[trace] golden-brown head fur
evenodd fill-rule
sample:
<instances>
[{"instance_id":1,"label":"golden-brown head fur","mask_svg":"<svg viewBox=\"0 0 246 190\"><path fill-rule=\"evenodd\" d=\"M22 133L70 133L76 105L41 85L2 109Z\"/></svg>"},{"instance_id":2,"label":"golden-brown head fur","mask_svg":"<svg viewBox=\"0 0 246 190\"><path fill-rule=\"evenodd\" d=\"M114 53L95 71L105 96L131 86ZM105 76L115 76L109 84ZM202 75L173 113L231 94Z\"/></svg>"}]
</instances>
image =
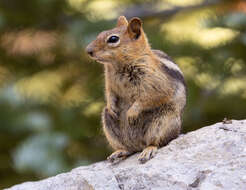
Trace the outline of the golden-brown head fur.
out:
<instances>
[{"instance_id":1,"label":"golden-brown head fur","mask_svg":"<svg viewBox=\"0 0 246 190\"><path fill-rule=\"evenodd\" d=\"M101 63L106 64L112 64L123 63L127 60L131 59L131 57L135 57L140 56L143 54L150 53L151 51L146 37L145 36L142 26L142 21L138 18L133 18L128 22L124 16L120 16L117 23L116 27L110 30L104 31L99 34L96 39L87 46L86 51L90 54L91 58ZM118 42L112 43L108 41L111 36L115 36L119 38Z\"/></svg>"}]
</instances>

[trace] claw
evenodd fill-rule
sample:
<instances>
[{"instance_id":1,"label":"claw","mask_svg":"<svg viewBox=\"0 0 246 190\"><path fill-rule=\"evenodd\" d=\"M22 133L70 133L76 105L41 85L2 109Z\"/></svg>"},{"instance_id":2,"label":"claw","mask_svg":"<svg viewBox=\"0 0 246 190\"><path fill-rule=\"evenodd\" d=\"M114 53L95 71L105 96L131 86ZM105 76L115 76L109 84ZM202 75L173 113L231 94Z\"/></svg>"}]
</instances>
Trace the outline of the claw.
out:
<instances>
[{"instance_id":1,"label":"claw","mask_svg":"<svg viewBox=\"0 0 246 190\"><path fill-rule=\"evenodd\" d=\"M157 152L157 147L155 146L149 146L143 150L139 156L138 159L142 164L146 162L155 156Z\"/></svg>"},{"instance_id":2,"label":"claw","mask_svg":"<svg viewBox=\"0 0 246 190\"><path fill-rule=\"evenodd\" d=\"M126 158L128 156L132 154L128 151L126 150L118 150L114 152L106 159L113 163L117 163L122 160Z\"/></svg>"},{"instance_id":3,"label":"claw","mask_svg":"<svg viewBox=\"0 0 246 190\"><path fill-rule=\"evenodd\" d=\"M117 119L119 116L119 112L115 110L112 108L108 109L110 108L107 108L108 111L111 116L115 119Z\"/></svg>"}]
</instances>

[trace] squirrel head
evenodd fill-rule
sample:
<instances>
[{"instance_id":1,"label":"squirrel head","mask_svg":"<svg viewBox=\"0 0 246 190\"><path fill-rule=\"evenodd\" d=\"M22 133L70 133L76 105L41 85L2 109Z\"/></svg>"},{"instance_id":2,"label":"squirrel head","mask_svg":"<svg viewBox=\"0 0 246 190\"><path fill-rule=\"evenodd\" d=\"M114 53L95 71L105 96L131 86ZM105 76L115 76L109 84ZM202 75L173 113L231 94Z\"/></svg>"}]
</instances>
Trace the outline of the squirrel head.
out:
<instances>
[{"instance_id":1,"label":"squirrel head","mask_svg":"<svg viewBox=\"0 0 246 190\"><path fill-rule=\"evenodd\" d=\"M147 52L150 52L150 48L146 37L145 36L142 26L142 22L139 18L135 17L131 19L128 24L127 20L124 16L120 16L117 23L116 27L110 30L104 31L99 34L96 39L87 46L86 51L92 59L104 64L109 64L126 63L133 60L142 55L146 55Z\"/></svg>"}]
</instances>

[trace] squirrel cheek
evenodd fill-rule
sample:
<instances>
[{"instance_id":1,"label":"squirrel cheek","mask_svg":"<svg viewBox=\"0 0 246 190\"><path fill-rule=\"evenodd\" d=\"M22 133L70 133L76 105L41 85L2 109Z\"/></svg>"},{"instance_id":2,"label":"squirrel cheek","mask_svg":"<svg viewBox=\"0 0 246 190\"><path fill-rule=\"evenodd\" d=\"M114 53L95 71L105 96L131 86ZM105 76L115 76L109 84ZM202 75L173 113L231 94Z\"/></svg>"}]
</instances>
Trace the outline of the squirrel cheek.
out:
<instances>
[{"instance_id":1,"label":"squirrel cheek","mask_svg":"<svg viewBox=\"0 0 246 190\"><path fill-rule=\"evenodd\" d=\"M101 51L103 52L98 52L97 56L100 58L102 58L104 60L108 60L112 59L113 55L114 54L110 54L112 53L107 51Z\"/></svg>"}]
</instances>

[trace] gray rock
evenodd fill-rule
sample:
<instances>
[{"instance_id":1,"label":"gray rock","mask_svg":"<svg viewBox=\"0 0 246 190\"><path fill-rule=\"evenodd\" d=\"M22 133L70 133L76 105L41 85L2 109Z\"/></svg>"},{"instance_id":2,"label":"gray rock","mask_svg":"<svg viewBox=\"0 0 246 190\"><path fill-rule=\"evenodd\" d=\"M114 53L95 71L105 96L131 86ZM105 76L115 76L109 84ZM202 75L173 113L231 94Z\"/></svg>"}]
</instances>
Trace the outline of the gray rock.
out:
<instances>
[{"instance_id":1,"label":"gray rock","mask_svg":"<svg viewBox=\"0 0 246 190\"><path fill-rule=\"evenodd\" d=\"M112 165L106 161L93 164L89 166L76 168L70 172L61 174L53 177L36 182L28 182L14 186L5 190L99 190L151 190L221 190L246 190L246 120L239 121L233 120L231 124L228 121L227 124L220 123L197 130L181 136L167 145L159 150L156 157L144 164L139 164L137 160L138 153L132 156L116 165Z\"/></svg>"}]
</instances>

